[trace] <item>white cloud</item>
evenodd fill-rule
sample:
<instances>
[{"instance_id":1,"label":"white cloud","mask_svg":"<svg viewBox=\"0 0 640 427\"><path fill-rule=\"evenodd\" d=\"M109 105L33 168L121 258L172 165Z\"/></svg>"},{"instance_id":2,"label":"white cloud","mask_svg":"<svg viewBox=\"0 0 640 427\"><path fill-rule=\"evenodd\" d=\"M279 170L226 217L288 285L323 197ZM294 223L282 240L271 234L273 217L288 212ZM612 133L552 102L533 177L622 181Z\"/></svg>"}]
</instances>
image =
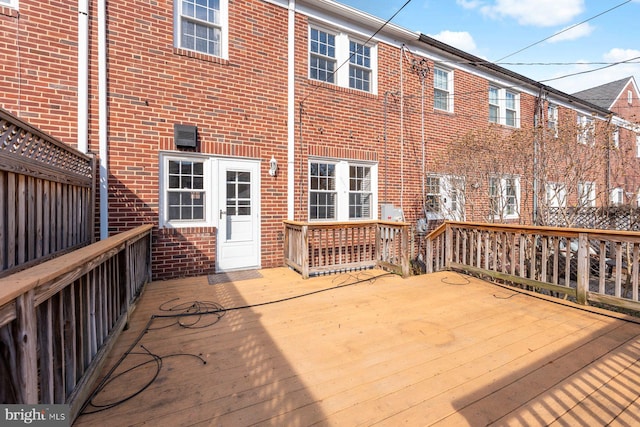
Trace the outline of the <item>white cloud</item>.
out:
<instances>
[{"instance_id":1,"label":"white cloud","mask_svg":"<svg viewBox=\"0 0 640 427\"><path fill-rule=\"evenodd\" d=\"M496 19L504 18L504 17L516 19L519 24L545 27L565 24L570 21L584 11L584 0L540 0L534 1L512 0L496 0L493 4L480 7L480 11L487 16Z\"/></svg>"},{"instance_id":2,"label":"white cloud","mask_svg":"<svg viewBox=\"0 0 640 427\"><path fill-rule=\"evenodd\" d=\"M565 31L548 40L548 43L555 43L563 41L574 40L590 35L596 29L588 23L584 23L577 26L566 31L564 30L568 27L560 31Z\"/></svg>"},{"instance_id":3,"label":"white cloud","mask_svg":"<svg viewBox=\"0 0 640 427\"><path fill-rule=\"evenodd\" d=\"M475 9L483 5L483 1L479 0L456 0L456 3L460 6L465 9Z\"/></svg>"},{"instance_id":4,"label":"white cloud","mask_svg":"<svg viewBox=\"0 0 640 427\"><path fill-rule=\"evenodd\" d=\"M437 34L433 35L428 35L431 37L442 42L450 45L466 52L473 53L476 49L476 44L473 38L470 33L464 31L460 32L445 30Z\"/></svg>"},{"instance_id":5,"label":"white cloud","mask_svg":"<svg viewBox=\"0 0 640 427\"><path fill-rule=\"evenodd\" d=\"M568 93L572 93L635 75L636 81L640 81L640 59L631 62L612 66L592 72L585 72L594 69L602 67L605 65L595 64L588 64L588 60L580 61L585 63L577 64L570 68L564 68L556 73L551 78L579 72L584 72L586 73L562 79L547 82L547 84ZM601 55L602 62L611 63L615 63L635 58L640 57L640 50L632 49L613 48Z\"/></svg>"}]
</instances>

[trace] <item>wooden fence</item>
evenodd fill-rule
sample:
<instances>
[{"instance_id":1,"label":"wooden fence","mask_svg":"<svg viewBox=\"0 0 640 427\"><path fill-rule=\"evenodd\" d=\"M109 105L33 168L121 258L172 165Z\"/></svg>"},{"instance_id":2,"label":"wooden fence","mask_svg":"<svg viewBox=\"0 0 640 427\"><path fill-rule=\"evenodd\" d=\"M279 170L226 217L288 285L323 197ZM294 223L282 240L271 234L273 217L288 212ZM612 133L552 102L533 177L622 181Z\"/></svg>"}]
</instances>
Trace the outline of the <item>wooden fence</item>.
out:
<instances>
[{"instance_id":1,"label":"wooden fence","mask_svg":"<svg viewBox=\"0 0 640 427\"><path fill-rule=\"evenodd\" d=\"M405 223L379 221L353 222L330 222L321 223L285 221L285 229L284 256L286 264L302 274L305 279L314 274L378 267L392 271L407 277L410 273L409 224Z\"/></svg>"},{"instance_id":2,"label":"wooden fence","mask_svg":"<svg viewBox=\"0 0 640 427\"><path fill-rule=\"evenodd\" d=\"M6 404L69 404L71 417L75 418L90 392L104 361L118 334L124 327L142 288L151 278L151 225L145 225L109 238L0 279L0 376L0 401Z\"/></svg>"},{"instance_id":3,"label":"wooden fence","mask_svg":"<svg viewBox=\"0 0 640 427\"><path fill-rule=\"evenodd\" d=\"M8 113L0 108L0 276L34 264L55 255L92 242L94 223L94 162L92 158L67 146Z\"/></svg>"},{"instance_id":4,"label":"wooden fence","mask_svg":"<svg viewBox=\"0 0 640 427\"><path fill-rule=\"evenodd\" d=\"M581 305L593 302L640 312L638 273L640 265L640 232L632 232L476 223L447 222L427 236L425 255L428 272L450 269L454 269L537 290L551 295L571 298Z\"/></svg>"},{"instance_id":5,"label":"wooden fence","mask_svg":"<svg viewBox=\"0 0 640 427\"><path fill-rule=\"evenodd\" d=\"M540 216L543 225L561 227L574 227L592 229L637 231L640 231L640 208L636 208L628 206L610 206L608 207L564 207L546 208Z\"/></svg>"}]
</instances>

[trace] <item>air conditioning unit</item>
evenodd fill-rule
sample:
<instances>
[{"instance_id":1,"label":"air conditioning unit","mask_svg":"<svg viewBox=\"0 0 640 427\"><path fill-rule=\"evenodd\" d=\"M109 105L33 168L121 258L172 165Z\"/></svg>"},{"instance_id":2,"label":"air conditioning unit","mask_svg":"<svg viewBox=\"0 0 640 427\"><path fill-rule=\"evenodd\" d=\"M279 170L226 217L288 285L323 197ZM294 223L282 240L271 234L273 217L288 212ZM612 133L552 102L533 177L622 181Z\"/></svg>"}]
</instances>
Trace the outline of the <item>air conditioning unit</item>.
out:
<instances>
[{"instance_id":1,"label":"air conditioning unit","mask_svg":"<svg viewBox=\"0 0 640 427\"><path fill-rule=\"evenodd\" d=\"M197 144L197 126L189 125L174 124L174 140L176 147L196 148Z\"/></svg>"}]
</instances>

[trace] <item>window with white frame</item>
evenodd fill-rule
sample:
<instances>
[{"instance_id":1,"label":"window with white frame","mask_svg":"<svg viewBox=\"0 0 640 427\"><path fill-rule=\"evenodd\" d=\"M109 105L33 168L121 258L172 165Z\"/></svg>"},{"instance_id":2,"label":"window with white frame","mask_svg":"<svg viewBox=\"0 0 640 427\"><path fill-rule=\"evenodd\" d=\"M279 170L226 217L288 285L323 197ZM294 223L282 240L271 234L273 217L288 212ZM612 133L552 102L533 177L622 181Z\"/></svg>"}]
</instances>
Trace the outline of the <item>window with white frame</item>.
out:
<instances>
[{"instance_id":1,"label":"window with white frame","mask_svg":"<svg viewBox=\"0 0 640 427\"><path fill-rule=\"evenodd\" d=\"M489 199L490 215L495 219L518 219L520 211L519 207L520 195L520 179L516 176L505 176L501 177L491 177L489 180Z\"/></svg>"},{"instance_id":2,"label":"window with white frame","mask_svg":"<svg viewBox=\"0 0 640 427\"><path fill-rule=\"evenodd\" d=\"M577 126L578 142L582 144L589 144L591 145L595 143L595 122L593 118L586 115L579 114L577 117Z\"/></svg>"},{"instance_id":3,"label":"window with white frame","mask_svg":"<svg viewBox=\"0 0 640 427\"><path fill-rule=\"evenodd\" d=\"M342 220L375 219L375 215L377 179L377 166L373 164L364 164L340 160L312 160L309 164L309 220Z\"/></svg>"},{"instance_id":4,"label":"window with white frame","mask_svg":"<svg viewBox=\"0 0 640 427\"><path fill-rule=\"evenodd\" d=\"M640 158L640 135L636 134L636 157Z\"/></svg>"},{"instance_id":5,"label":"window with white frame","mask_svg":"<svg viewBox=\"0 0 640 427\"><path fill-rule=\"evenodd\" d=\"M177 47L222 58L227 58L228 18L228 0L178 0L174 2L176 6L175 41Z\"/></svg>"},{"instance_id":6,"label":"window with white frame","mask_svg":"<svg viewBox=\"0 0 640 427\"><path fill-rule=\"evenodd\" d=\"M365 44L343 32L324 29L312 25L309 29L309 78L315 80L333 84L343 87L374 93L376 92L376 82L375 75L377 65L376 46ZM349 66L341 66L347 62Z\"/></svg>"},{"instance_id":7,"label":"window with white frame","mask_svg":"<svg viewBox=\"0 0 640 427\"><path fill-rule=\"evenodd\" d=\"M0 0L0 6L2 5L6 5L13 8L17 9L18 7L18 0Z\"/></svg>"},{"instance_id":8,"label":"window with white frame","mask_svg":"<svg viewBox=\"0 0 640 427\"><path fill-rule=\"evenodd\" d=\"M558 137L558 106L553 104L549 104L547 110L547 127L551 132L554 137Z\"/></svg>"},{"instance_id":9,"label":"window with white frame","mask_svg":"<svg viewBox=\"0 0 640 427\"><path fill-rule=\"evenodd\" d=\"M426 183L425 208L428 213L434 214L439 217L454 220L464 220L464 179L460 177L444 175L429 175L426 179Z\"/></svg>"},{"instance_id":10,"label":"window with white frame","mask_svg":"<svg viewBox=\"0 0 640 427\"><path fill-rule=\"evenodd\" d=\"M596 207L596 186L595 182L582 182L578 184L578 193L579 207Z\"/></svg>"},{"instance_id":11,"label":"window with white frame","mask_svg":"<svg viewBox=\"0 0 640 427\"><path fill-rule=\"evenodd\" d=\"M619 127L616 126L613 132L613 147L615 148L619 148L619 140L620 134Z\"/></svg>"},{"instance_id":12,"label":"window with white frame","mask_svg":"<svg viewBox=\"0 0 640 427\"><path fill-rule=\"evenodd\" d=\"M503 88L499 88L495 86L489 86L489 122L496 123L512 127L519 127L519 108L520 98L518 93Z\"/></svg>"},{"instance_id":13,"label":"window with white frame","mask_svg":"<svg viewBox=\"0 0 640 427\"><path fill-rule=\"evenodd\" d=\"M633 92L630 90L628 90L627 94L628 100L628 104L632 104L633 98Z\"/></svg>"},{"instance_id":14,"label":"window with white frame","mask_svg":"<svg viewBox=\"0 0 640 427\"><path fill-rule=\"evenodd\" d=\"M435 67L433 72L434 78L434 108L440 110L451 112L453 111L452 93L453 89L453 71L447 70L441 68Z\"/></svg>"},{"instance_id":15,"label":"window with white frame","mask_svg":"<svg viewBox=\"0 0 640 427\"><path fill-rule=\"evenodd\" d=\"M357 165L349 165L349 219L371 219L372 203L371 167L372 166Z\"/></svg>"},{"instance_id":16,"label":"window with white frame","mask_svg":"<svg viewBox=\"0 0 640 427\"><path fill-rule=\"evenodd\" d=\"M622 205L624 202L624 191L623 189L618 187L611 190L611 203L614 205Z\"/></svg>"},{"instance_id":17,"label":"window with white frame","mask_svg":"<svg viewBox=\"0 0 640 427\"><path fill-rule=\"evenodd\" d=\"M350 40L349 43L350 47L349 51L350 55L349 60L349 87L367 92L371 92L371 77L372 73L371 64L371 47L365 45L352 40Z\"/></svg>"},{"instance_id":18,"label":"window with white frame","mask_svg":"<svg viewBox=\"0 0 640 427\"><path fill-rule=\"evenodd\" d=\"M567 207L567 193L566 186L561 183L552 183L546 183L547 203L548 207Z\"/></svg>"},{"instance_id":19,"label":"window with white frame","mask_svg":"<svg viewBox=\"0 0 640 427\"><path fill-rule=\"evenodd\" d=\"M163 156L161 160L161 216L160 220L161 226L167 225L178 226L204 225L211 218L207 217L208 190L209 186L205 184L209 178L209 174L207 166L207 159L195 157Z\"/></svg>"}]
</instances>

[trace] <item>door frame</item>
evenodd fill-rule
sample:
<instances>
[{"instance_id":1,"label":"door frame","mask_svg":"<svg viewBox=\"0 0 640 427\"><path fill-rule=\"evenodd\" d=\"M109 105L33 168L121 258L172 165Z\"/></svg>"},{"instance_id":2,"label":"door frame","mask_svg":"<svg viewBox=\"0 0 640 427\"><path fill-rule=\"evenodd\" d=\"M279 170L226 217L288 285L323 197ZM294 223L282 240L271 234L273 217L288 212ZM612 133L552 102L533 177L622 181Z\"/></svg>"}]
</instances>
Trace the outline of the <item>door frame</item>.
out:
<instances>
[{"instance_id":1,"label":"door frame","mask_svg":"<svg viewBox=\"0 0 640 427\"><path fill-rule=\"evenodd\" d=\"M261 161L257 159L222 157L214 157L213 183L214 187L212 193L216 195L213 205L214 207L213 213L216 219L216 256L215 269L216 273L249 269L257 269L261 268L261 193ZM226 179L222 180L220 179L223 169L244 168L252 172L251 185L251 192L253 216L255 221L254 239L256 246L256 254L255 263L248 264L243 266L231 268L220 268L220 262L224 251L223 247L225 240L221 235L226 229L221 227L222 221L226 221L226 214L221 219L220 211L226 211Z\"/></svg>"}]
</instances>

